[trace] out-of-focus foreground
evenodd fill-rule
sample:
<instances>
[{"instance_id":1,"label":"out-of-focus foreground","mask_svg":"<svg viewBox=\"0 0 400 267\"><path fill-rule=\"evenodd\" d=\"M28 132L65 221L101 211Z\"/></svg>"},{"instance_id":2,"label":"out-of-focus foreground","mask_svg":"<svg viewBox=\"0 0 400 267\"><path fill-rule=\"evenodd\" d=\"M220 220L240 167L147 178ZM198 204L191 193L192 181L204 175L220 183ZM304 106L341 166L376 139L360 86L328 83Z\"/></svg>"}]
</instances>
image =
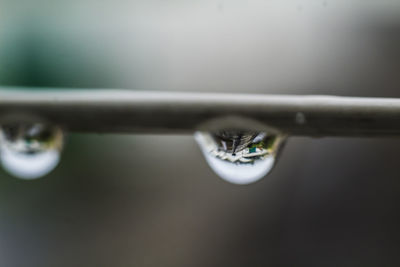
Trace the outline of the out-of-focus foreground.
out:
<instances>
[{"instance_id":1,"label":"out-of-focus foreground","mask_svg":"<svg viewBox=\"0 0 400 267\"><path fill-rule=\"evenodd\" d=\"M121 135L94 135L70 134L60 166L47 177L32 181L21 181L0 172L0 266L262 266L284 265L329 266L397 266L399 261L397 253L400 246L398 207L400 203L400 184L398 166L399 139L293 138L289 140L274 172L260 182L246 186L231 185L221 180L210 170L191 136ZM30 1L0 0L0 84L39 87L131 88L141 90L196 91L295 94L326 94L389 97L399 97L400 29L400 4L395 1L211 1L110 1L75 0L69 1Z\"/></svg>"}]
</instances>

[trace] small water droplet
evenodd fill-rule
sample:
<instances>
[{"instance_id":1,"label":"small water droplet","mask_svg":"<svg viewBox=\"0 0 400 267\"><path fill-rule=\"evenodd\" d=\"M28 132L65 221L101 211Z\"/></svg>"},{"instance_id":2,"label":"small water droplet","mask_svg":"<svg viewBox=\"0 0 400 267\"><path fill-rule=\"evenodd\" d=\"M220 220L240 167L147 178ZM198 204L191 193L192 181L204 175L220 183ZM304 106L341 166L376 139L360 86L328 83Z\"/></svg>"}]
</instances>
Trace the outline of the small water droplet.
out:
<instances>
[{"instance_id":1,"label":"small water droplet","mask_svg":"<svg viewBox=\"0 0 400 267\"><path fill-rule=\"evenodd\" d=\"M7 172L12 175L22 179L35 179L46 175L56 167L60 159L60 154L63 146L64 136L63 131L58 127L50 126L37 123L35 124L10 124L2 125L0 129L0 163Z\"/></svg>"},{"instance_id":2,"label":"small water droplet","mask_svg":"<svg viewBox=\"0 0 400 267\"><path fill-rule=\"evenodd\" d=\"M295 116L295 122L300 125L302 125L306 123L306 118L305 114L301 112L297 112Z\"/></svg>"},{"instance_id":3,"label":"small water droplet","mask_svg":"<svg viewBox=\"0 0 400 267\"><path fill-rule=\"evenodd\" d=\"M220 177L229 182L237 184L247 184L255 182L267 175L272 169L276 161L279 150L285 139L284 136L262 132L258 132L234 130L226 130L213 133L203 132L195 132L195 138L201 149L204 155L206 160L210 166Z\"/></svg>"}]
</instances>

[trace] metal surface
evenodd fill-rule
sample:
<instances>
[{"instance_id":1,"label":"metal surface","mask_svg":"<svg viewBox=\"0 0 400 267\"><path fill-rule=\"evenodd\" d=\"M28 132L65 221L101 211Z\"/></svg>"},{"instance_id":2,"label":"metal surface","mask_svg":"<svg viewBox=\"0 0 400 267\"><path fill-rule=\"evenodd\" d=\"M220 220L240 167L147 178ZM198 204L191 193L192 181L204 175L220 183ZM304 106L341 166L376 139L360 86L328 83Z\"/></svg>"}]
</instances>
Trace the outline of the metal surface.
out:
<instances>
[{"instance_id":1,"label":"metal surface","mask_svg":"<svg viewBox=\"0 0 400 267\"><path fill-rule=\"evenodd\" d=\"M32 91L3 88L0 92L0 123L11 121L38 120L42 119L60 125L70 131L77 132L110 133L132 133L136 132L153 133L191 133L197 130L213 130L217 128L270 129L291 135L308 136L395 136L400 135L400 99L324 96L262 95L199 93L140 92L116 90L39 90Z\"/></svg>"}]
</instances>

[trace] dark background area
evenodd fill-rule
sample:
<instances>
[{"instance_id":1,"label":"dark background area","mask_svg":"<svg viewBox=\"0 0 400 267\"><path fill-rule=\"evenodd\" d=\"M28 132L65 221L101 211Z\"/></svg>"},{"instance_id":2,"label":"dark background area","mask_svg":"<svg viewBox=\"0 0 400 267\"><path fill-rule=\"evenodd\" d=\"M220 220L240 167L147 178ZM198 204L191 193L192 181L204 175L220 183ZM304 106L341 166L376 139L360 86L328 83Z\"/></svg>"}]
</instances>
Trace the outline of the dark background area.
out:
<instances>
[{"instance_id":1,"label":"dark background area","mask_svg":"<svg viewBox=\"0 0 400 267\"><path fill-rule=\"evenodd\" d=\"M0 171L0 266L356 266L398 266L400 243L398 208L400 204L399 157L400 139L332 138L318 139L291 137L273 173L257 183L245 186L232 185L217 177L208 167L192 136L152 135L95 135L70 133L60 165L49 176L33 181L18 180ZM357 96L399 97L400 27L400 2L396 1L178 1L111 1L77 0L69 1L0 1L0 83L4 86L91 88L114 88L118 89L287 94L323 94Z\"/></svg>"}]
</instances>

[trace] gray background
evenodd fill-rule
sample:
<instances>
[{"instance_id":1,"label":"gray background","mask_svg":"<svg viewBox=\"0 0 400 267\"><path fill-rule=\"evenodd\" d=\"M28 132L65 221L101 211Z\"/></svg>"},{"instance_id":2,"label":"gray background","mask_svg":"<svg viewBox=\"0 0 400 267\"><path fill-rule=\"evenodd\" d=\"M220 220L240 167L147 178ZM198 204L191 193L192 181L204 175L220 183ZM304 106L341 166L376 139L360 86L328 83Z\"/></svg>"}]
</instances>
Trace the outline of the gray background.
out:
<instances>
[{"instance_id":1,"label":"gray background","mask_svg":"<svg viewBox=\"0 0 400 267\"><path fill-rule=\"evenodd\" d=\"M246 186L231 185L217 177L208 167L191 136L129 135L87 135L69 134L61 165L47 177L34 181L21 181L0 172L0 266L286 266L397 266L400 262L398 255L400 244L398 207L400 203L400 188L398 154L400 143L399 139L290 138L273 173L259 182ZM253 1L154 1L96 1L92 0L52 1L39 0L31 1L0 0L0 84L39 87L103 88L182 91L297 94L326 94L358 96L399 97L400 5L398 1Z\"/></svg>"}]
</instances>

